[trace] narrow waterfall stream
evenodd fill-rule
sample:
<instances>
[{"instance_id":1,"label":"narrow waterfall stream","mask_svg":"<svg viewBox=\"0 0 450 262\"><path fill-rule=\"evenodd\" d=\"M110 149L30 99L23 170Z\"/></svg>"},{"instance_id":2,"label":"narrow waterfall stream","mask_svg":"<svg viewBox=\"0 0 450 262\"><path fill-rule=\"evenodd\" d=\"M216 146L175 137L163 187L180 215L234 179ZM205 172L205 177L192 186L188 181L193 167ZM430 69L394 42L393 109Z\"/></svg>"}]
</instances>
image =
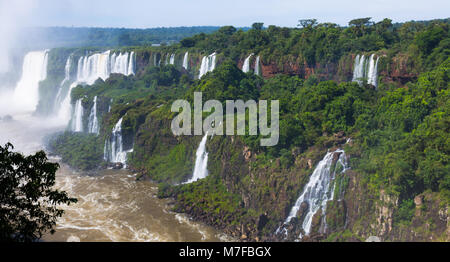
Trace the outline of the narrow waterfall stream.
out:
<instances>
[{"instance_id":1,"label":"narrow waterfall stream","mask_svg":"<svg viewBox=\"0 0 450 262\"><path fill-rule=\"evenodd\" d=\"M208 158L208 154L206 151L206 146L207 138L208 134L206 133L203 137L196 152L196 157L194 169L192 178L185 182L185 184L191 183L203 178L207 177L208 173L207 166Z\"/></svg>"},{"instance_id":2,"label":"narrow waterfall stream","mask_svg":"<svg viewBox=\"0 0 450 262\"><path fill-rule=\"evenodd\" d=\"M250 54L244 61L242 69L243 72L246 73L250 71L250 59L253 55L254 54Z\"/></svg>"},{"instance_id":3,"label":"narrow waterfall stream","mask_svg":"<svg viewBox=\"0 0 450 262\"><path fill-rule=\"evenodd\" d=\"M317 165L309 179L308 183L305 185L302 193L296 201L289 214L285 220L283 226L277 229L277 234L282 232L286 235L288 234L287 230L284 226L288 225L294 217L297 217L300 209L301 211L302 204L307 206L303 221L301 221L301 226L304 232L304 235L309 235L311 231L312 221L315 214L321 209L322 211L322 224L325 225L324 230L326 227L326 206L328 201L333 200L334 191L335 187L333 181L337 173L337 172L344 173L348 168L347 159L344 150L339 149L327 153L325 156ZM298 237L301 239L303 234Z\"/></svg>"}]
</instances>

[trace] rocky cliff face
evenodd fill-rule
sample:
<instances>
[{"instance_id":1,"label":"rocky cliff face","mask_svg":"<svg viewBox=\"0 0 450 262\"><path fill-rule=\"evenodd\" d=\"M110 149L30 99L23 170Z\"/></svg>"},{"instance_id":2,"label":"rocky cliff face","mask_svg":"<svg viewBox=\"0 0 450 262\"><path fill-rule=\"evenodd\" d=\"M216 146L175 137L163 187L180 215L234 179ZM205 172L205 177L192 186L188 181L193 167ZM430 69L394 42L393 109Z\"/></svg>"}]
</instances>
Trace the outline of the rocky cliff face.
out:
<instances>
[{"instance_id":1,"label":"rocky cliff face","mask_svg":"<svg viewBox=\"0 0 450 262\"><path fill-rule=\"evenodd\" d=\"M320 80L333 80L339 82L352 80L354 61L357 54L350 54L341 57L338 62L321 64L321 63L310 65L298 59L290 59L286 61L267 61L262 57L260 63L262 77L269 78L278 74L293 75L306 79L313 75ZM417 78L420 71L411 59L405 55L400 53L393 57L389 57L384 53L375 54L380 57L378 72L382 82L390 83L394 82L402 85ZM138 73L143 73L146 66L151 65L165 64L166 58L170 53L159 51L143 51L138 53L136 61ZM197 77L203 55L199 53L189 53L189 58L188 62L189 66L187 72L182 66L184 52L175 53L175 66L181 70L190 74L190 76ZM242 69L245 57L236 61L236 65ZM220 63L226 59L219 54L217 58L217 63ZM255 58L252 56L250 69L254 71L254 66Z\"/></svg>"},{"instance_id":2,"label":"rocky cliff face","mask_svg":"<svg viewBox=\"0 0 450 262\"><path fill-rule=\"evenodd\" d=\"M342 134L336 134L324 142L323 147L310 148L300 155L296 150L291 151L295 162L289 167L282 165L280 159L273 159L270 165L259 165L257 155L253 152L237 137L225 137L217 136L207 141L207 150L209 154L208 167L209 177L199 182L201 188L209 183L208 189L217 182L226 190L219 194L230 194L229 198L235 198L237 203L232 212L226 210L210 198L214 192L195 191L195 201L176 189L169 194L177 200L175 211L186 212L194 218L216 227L231 235L244 241L291 241L295 239L281 237L274 233L287 216L296 199L302 191L317 163L321 160L328 149L332 150L345 143L346 139ZM335 178L339 185L334 193L336 197L327 203L327 213L317 212L312 219L312 230L310 235L304 237L302 241L321 241L325 240L342 241L364 241L371 236L376 236L383 241L429 241L442 240L446 241L450 240L449 228L448 207L440 205L436 195L428 194L417 197L415 214L409 225L399 224L395 220L394 208L398 206L398 198L384 191L374 192L359 174L351 169ZM161 138L151 138L150 141L167 140L167 147L175 147L177 143L187 144L191 151L184 164L192 167L195 149L198 139L188 137L178 141L168 133ZM300 226L304 213L301 208L289 226L290 236L295 236L302 232ZM147 152L155 151L146 144ZM151 128L161 125L154 122Z\"/></svg>"}]
</instances>

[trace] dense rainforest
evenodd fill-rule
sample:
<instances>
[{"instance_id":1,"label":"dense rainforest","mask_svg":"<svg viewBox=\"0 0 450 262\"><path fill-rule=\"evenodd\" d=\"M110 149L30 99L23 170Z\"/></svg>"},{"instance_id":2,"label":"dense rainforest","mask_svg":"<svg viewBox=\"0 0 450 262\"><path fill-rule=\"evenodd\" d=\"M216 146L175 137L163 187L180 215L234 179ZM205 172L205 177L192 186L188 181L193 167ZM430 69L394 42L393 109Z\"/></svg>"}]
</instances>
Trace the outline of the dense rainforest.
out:
<instances>
[{"instance_id":1,"label":"dense rainforest","mask_svg":"<svg viewBox=\"0 0 450 262\"><path fill-rule=\"evenodd\" d=\"M89 113L95 104L100 125L98 134L68 131L49 138L48 149L75 168L89 170L106 167L105 152L120 121L124 151L128 150L127 167L139 173L139 179L151 179L159 184L159 197L172 197L175 201L174 211L186 213L245 241L294 240L302 233L301 222L303 215L299 211L288 227L288 234L282 236L277 233L315 168L326 153L339 148L348 156L349 171L335 173L333 196L326 204L326 210L315 213L312 219L312 232L301 240L310 241L360 241L373 235L387 241L448 241L450 237L448 210L450 199L450 137L449 92L450 44L448 19L394 24L388 18L376 23L369 18L351 20L346 28L330 23L318 23L313 19L299 21L299 28L286 28L255 23L248 31L225 25L213 33L203 33L181 39L179 43L162 47L139 46L139 42L118 47L116 51L136 52L136 74L125 75L113 74L107 79L99 79L90 85L79 85L71 91L72 106L78 100L85 117L81 120L87 125ZM198 145L203 136L174 136L169 126L176 114L171 111L172 102L180 98L192 102L194 91L203 93L203 101L214 99L225 104L225 100L280 100L279 143L272 147L262 147L259 142L263 135L251 136L247 127L245 136L213 136L206 141L208 176L193 183L181 184L192 176ZM76 59L84 53L71 49L53 49L50 53L49 76L40 86L41 98L52 99L55 86L63 79L65 61L70 54ZM352 80L357 55L376 56L378 69L376 82ZM215 61L212 70L199 77L203 62L213 52ZM246 72L242 71L246 58L255 64Z\"/></svg>"}]
</instances>

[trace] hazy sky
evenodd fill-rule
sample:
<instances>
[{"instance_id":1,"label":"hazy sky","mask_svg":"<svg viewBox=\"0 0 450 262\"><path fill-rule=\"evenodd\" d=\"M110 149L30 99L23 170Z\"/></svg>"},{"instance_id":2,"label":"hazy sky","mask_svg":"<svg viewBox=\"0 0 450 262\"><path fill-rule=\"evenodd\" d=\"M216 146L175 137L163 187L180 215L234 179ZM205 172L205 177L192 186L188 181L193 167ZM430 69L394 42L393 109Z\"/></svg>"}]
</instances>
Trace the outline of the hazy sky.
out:
<instances>
[{"instance_id":1,"label":"hazy sky","mask_svg":"<svg viewBox=\"0 0 450 262\"><path fill-rule=\"evenodd\" d=\"M372 17L376 22L388 16L396 22L415 20L426 20L436 18L445 18L450 16L450 0L367 0L361 1L351 0L227 0L223 1L203 0L163 0L159 1L151 0L20 0L24 9L29 9L29 22L38 26L88 26L142 28L167 26L220 25L249 26L254 22L263 22L267 25L296 26L299 18L316 18L321 22L332 22L345 25L353 18L366 17Z\"/></svg>"}]
</instances>

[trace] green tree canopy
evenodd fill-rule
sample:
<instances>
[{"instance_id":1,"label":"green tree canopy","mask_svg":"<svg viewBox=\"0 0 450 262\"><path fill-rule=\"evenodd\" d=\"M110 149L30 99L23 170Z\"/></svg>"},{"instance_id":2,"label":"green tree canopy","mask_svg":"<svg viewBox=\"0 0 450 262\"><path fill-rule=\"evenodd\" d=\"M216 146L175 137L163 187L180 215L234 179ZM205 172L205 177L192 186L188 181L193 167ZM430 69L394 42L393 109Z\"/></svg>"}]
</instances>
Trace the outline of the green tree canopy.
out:
<instances>
[{"instance_id":1,"label":"green tree canopy","mask_svg":"<svg viewBox=\"0 0 450 262\"><path fill-rule=\"evenodd\" d=\"M9 142L4 147L0 146L0 241L11 241L26 242L38 240L48 229L52 233L58 217L62 216L64 210L58 209L58 205L74 203L78 200L68 197L66 192L53 189L55 182L55 174L60 165L49 162L43 150L33 155L27 156L12 151L13 147Z\"/></svg>"}]
</instances>

